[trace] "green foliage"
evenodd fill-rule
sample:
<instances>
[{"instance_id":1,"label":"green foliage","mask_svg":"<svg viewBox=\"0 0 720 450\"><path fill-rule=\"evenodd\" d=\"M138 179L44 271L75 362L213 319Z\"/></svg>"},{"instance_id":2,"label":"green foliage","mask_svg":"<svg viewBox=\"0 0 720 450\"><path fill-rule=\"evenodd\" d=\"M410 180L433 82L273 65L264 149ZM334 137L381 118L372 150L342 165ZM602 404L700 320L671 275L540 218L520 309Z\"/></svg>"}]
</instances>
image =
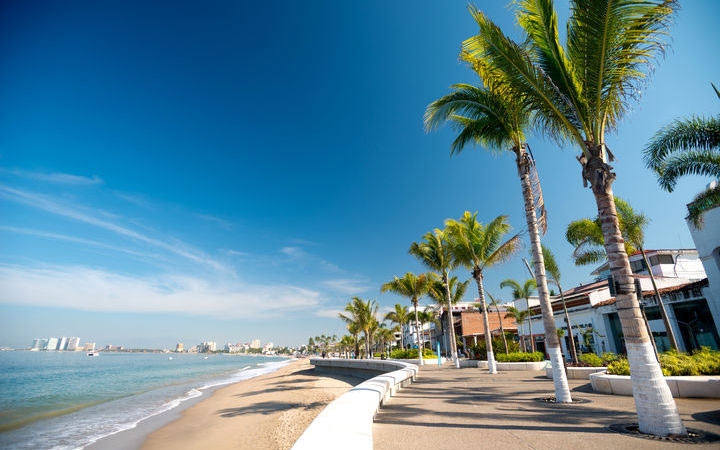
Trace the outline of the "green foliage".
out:
<instances>
[{"instance_id":1,"label":"green foliage","mask_svg":"<svg viewBox=\"0 0 720 450\"><path fill-rule=\"evenodd\" d=\"M720 351L708 349L706 346L690 354L671 351L664 353L660 355L660 361L661 367L665 376L687 376L710 375L720 375ZM615 375L630 375L630 370L628 362L625 358L620 358L608 365L607 373Z\"/></svg>"},{"instance_id":2,"label":"green foliage","mask_svg":"<svg viewBox=\"0 0 720 450\"><path fill-rule=\"evenodd\" d=\"M391 352L390 357L393 359L418 359L418 349L410 349L408 350L395 350ZM432 359L437 359L437 355L431 350L425 347L423 353L423 358Z\"/></svg>"},{"instance_id":3,"label":"green foliage","mask_svg":"<svg viewBox=\"0 0 720 450\"><path fill-rule=\"evenodd\" d=\"M485 339L478 339L478 343L475 345L469 345L468 348L471 353L471 358L476 359L483 360L487 359L486 344ZM505 352L502 336L493 336L492 343L493 350L496 360L501 352L504 356ZM513 339L513 333L505 332L506 336L509 353L520 352L519 343Z\"/></svg>"},{"instance_id":4,"label":"green foliage","mask_svg":"<svg viewBox=\"0 0 720 450\"><path fill-rule=\"evenodd\" d=\"M496 360L499 362L539 362L544 360L545 356L542 352L535 352L531 353L525 352L515 352L508 354L500 353L495 355Z\"/></svg>"},{"instance_id":5,"label":"green foliage","mask_svg":"<svg viewBox=\"0 0 720 450\"><path fill-rule=\"evenodd\" d=\"M585 353L580 356L579 360L583 365L587 365L589 367L599 367L604 366L602 359L597 355L593 353Z\"/></svg>"}]
</instances>

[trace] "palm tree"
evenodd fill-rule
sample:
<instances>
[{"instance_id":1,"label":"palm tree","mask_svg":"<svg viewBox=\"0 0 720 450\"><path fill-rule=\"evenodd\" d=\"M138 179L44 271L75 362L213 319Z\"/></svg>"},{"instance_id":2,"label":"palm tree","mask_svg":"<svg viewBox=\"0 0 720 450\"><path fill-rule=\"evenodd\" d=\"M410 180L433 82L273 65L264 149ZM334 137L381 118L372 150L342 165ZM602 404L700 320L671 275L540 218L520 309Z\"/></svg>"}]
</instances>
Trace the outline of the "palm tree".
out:
<instances>
[{"instance_id":1,"label":"palm tree","mask_svg":"<svg viewBox=\"0 0 720 450\"><path fill-rule=\"evenodd\" d=\"M497 369L492 348L492 339L488 316L483 283L484 270L506 261L519 249L520 243L519 235L515 235L505 242L502 241L511 228L506 216L498 216L486 226L477 221L477 213L471 214L467 210L459 221L447 220L446 225L450 238L452 254L457 262L470 270L477 286L484 326L487 353L488 369L491 374L497 373Z\"/></svg>"},{"instance_id":2,"label":"palm tree","mask_svg":"<svg viewBox=\"0 0 720 450\"><path fill-rule=\"evenodd\" d=\"M425 324L434 324L437 326L441 323L436 317L432 307L426 307L423 311L419 312L418 315L421 326L423 330L423 342L424 340L424 336L425 332L424 330ZM440 357L440 355L437 356Z\"/></svg>"},{"instance_id":3,"label":"palm tree","mask_svg":"<svg viewBox=\"0 0 720 450\"><path fill-rule=\"evenodd\" d=\"M681 120L677 120L658 131L653 137L644 152L644 160L646 165L657 173L660 186L668 192L672 192L676 185L678 178L689 174L704 175L720 179L720 115L708 118L702 117L693 117ZM703 226L702 215L706 209L702 206L720 204L720 185L708 189L697 197L688 207L689 211L688 218L698 230ZM712 84L716 95L720 98L720 91Z\"/></svg>"},{"instance_id":4,"label":"palm tree","mask_svg":"<svg viewBox=\"0 0 720 450\"><path fill-rule=\"evenodd\" d=\"M577 351L576 353L575 341L569 315L566 304L562 287L560 283L561 273L557 264L553 253L546 246L542 247L546 272L549 277L549 282L555 284L559 290L563 308L567 330L568 330L570 345L569 344L571 358L574 364L578 364Z\"/></svg>"},{"instance_id":5,"label":"palm tree","mask_svg":"<svg viewBox=\"0 0 720 450\"><path fill-rule=\"evenodd\" d=\"M354 322L350 322L352 323L347 323L347 327L348 331L352 337L354 342L354 358L358 360L360 352L359 345L359 340L360 328L358 324Z\"/></svg>"},{"instance_id":6,"label":"palm tree","mask_svg":"<svg viewBox=\"0 0 720 450\"><path fill-rule=\"evenodd\" d=\"M408 272L401 278L396 277L391 281L382 285L381 292L392 292L410 299L414 307L416 331L416 335L419 353L419 364L424 365L422 354L422 343L420 339L420 325L418 317L418 300L427 293L429 286L429 280L426 274L416 275L412 273Z\"/></svg>"},{"instance_id":7,"label":"palm tree","mask_svg":"<svg viewBox=\"0 0 720 450\"><path fill-rule=\"evenodd\" d=\"M426 129L432 129L447 121L453 123L460 132L451 146L451 154L459 153L469 143L476 143L496 151L508 151L514 154L524 202L526 220L538 287L538 293L545 331L546 345L551 359L557 361L553 367L560 367L562 357L546 281L540 241L540 229L546 230L546 221L543 198L534 160L525 139L525 135L530 125L531 112L519 96L511 95L501 85L496 85L488 75L497 71L493 69L481 59L475 58L468 52L462 52L461 57L473 67L485 84L484 88L463 84L453 86L454 92L432 103L426 110L425 119ZM563 402L570 402L571 398L565 371L553 369L557 400Z\"/></svg>"},{"instance_id":8,"label":"palm tree","mask_svg":"<svg viewBox=\"0 0 720 450\"><path fill-rule=\"evenodd\" d=\"M606 144L606 133L614 130L633 100L637 98L648 69L665 48L665 41L677 4L672 0L571 0L565 49L560 43L556 14L552 0L518 0L515 17L526 34L521 45L508 37L478 9L470 8L478 26L478 34L463 43L464 52L474 60L484 83L517 99L532 113L533 123L552 137L574 143L581 152L579 157L584 185L591 188L597 205L611 272L617 285L616 305L623 312L620 319L626 343L640 432L656 435L687 434L653 351L651 339L643 322L629 262L624 246L613 198L612 184L617 177L608 163L616 159Z\"/></svg>"},{"instance_id":9,"label":"palm tree","mask_svg":"<svg viewBox=\"0 0 720 450\"><path fill-rule=\"evenodd\" d=\"M512 279L506 279L500 283L500 288L510 287L512 290L512 295L515 300L521 299L525 299L525 302L528 314L527 318L528 320L531 348L534 353L536 351L534 339L532 331L532 314L530 311L529 302L529 298L536 289L537 288L535 279L529 279L525 281L523 285L521 285L516 281ZM561 360L559 363L564 370L564 367ZM557 333L555 330L554 332L557 338Z\"/></svg>"},{"instance_id":10,"label":"palm tree","mask_svg":"<svg viewBox=\"0 0 720 450\"><path fill-rule=\"evenodd\" d=\"M395 309L385 315L384 319L392 322L398 324L400 329L401 339L401 348L404 349L404 334L402 330L406 323L408 323L410 319L410 315L407 306L403 306L396 303L394 307Z\"/></svg>"},{"instance_id":11,"label":"palm tree","mask_svg":"<svg viewBox=\"0 0 720 450\"><path fill-rule=\"evenodd\" d=\"M489 291L485 291L490 299L490 306L496 307L495 308L500 326L501 333L502 335L505 354L508 354L508 346L501 314L500 313L500 303L495 300Z\"/></svg>"},{"instance_id":12,"label":"palm tree","mask_svg":"<svg viewBox=\"0 0 720 450\"><path fill-rule=\"evenodd\" d=\"M506 313L505 317L513 319L518 324L519 330L519 336L522 332L522 325L529 315L530 314L530 310L520 310L515 307L510 306L506 308ZM520 342L523 353L526 351L525 343L523 338L520 338Z\"/></svg>"},{"instance_id":13,"label":"palm tree","mask_svg":"<svg viewBox=\"0 0 720 450\"><path fill-rule=\"evenodd\" d=\"M664 303L657 287L655 277L644 249L644 231L650 221L642 212L635 212L631 205L619 197L615 197L614 201L617 212L627 254L641 253L653 286L662 319L671 345L674 350L679 350L676 337L670 323ZM574 254L576 265L582 265L599 262L607 258L603 247L604 241L600 220L597 216L594 220L582 219L571 222L568 226L566 236L568 242L575 246ZM644 313L644 309L641 304L643 318L649 333L650 328ZM652 343L656 353L655 343L653 338Z\"/></svg>"},{"instance_id":14,"label":"palm tree","mask_svg":"<svg viewBox=\"0 0 720 450\"><path fill-rule=\"evenodd\" d=\"M439 280L437 275L431 272L429 275L431 279L430 287L427 295L442 309L446 309L445 305L447 297L444 284L440 278ZM456 305L464 297L469 281L459 282L457 277L455 276L450 278L448 285L450 290L450 301L451 305ZM446 329L444 334L445 338L445 344L449 344L449 330ZM454 323L454 320L451 316L450 323ZM454 314L450 310L449 314Z\"/></svg>"},{"instance_id":15,"label":"palm tree","mask_svg":"<svg viewBox=\"0 0 720 450\"><path fill-rule=\"evenodd\" d=\"M373 327L376 326L377 319L375 318L378 306L376 300L370 300L364 301L358 297L352 297L351 301L345 307L345 314L340 313L339 317L348 324L356 324L357 328L364 333L366 358L371 358L370 345Z\"/></svg>"},{"instance_id":16,"label":"palm tree","mask_svg":"<svg viewBox=\"0 0 720 450\"><path fill-rule=\"evenodd\" d=\"M423 237L424 241L411 244L409 252L417 258L427 267L431 270L441 274L441 279L445 287L448 315L448 328L450 339L450 351L456 368L460 367L457 351L457 344L455 340L455 332L454 325L450 311L452 311L449 284L448 272L457 266L448 244L445 231L436 229L431 232L426 233Z\"/></svg>"},{"instance_id":17,"label":"palm tree","mask_svg":"<svg viewBox=\"0 0 720 450\"><path fill-rule=\"evenodd\" d=\"M346 358L348 357L349 349L353 348L355 344L355 340L352 336L348 335L343 335L339 342L339 344L340 348Z\"/></svg>"}]
</instances>

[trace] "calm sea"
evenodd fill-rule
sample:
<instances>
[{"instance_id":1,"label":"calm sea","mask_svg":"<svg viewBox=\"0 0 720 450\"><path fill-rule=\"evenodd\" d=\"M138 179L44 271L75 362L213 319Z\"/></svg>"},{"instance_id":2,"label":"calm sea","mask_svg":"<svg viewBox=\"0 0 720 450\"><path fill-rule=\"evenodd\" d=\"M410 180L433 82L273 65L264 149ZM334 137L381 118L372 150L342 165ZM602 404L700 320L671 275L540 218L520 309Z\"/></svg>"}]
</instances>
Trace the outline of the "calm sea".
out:
<instances>
[{"instance_id":1,"label":"calm sea","mask_svg":"<svg viewBox=\"0 0 720 450\"><path fill-rule=\"evenodd\" d=\"M89 357L83 352L0 352L0 449L53 449L82 448L105 436L135 427L140 421L176 407L184 401L201 395L205 389L250 378L273 371L290 361L286 358L237 356L221 354L207 356L195 354L123 353L102 353L97 357Z\"/></svg>"}]
</instances>

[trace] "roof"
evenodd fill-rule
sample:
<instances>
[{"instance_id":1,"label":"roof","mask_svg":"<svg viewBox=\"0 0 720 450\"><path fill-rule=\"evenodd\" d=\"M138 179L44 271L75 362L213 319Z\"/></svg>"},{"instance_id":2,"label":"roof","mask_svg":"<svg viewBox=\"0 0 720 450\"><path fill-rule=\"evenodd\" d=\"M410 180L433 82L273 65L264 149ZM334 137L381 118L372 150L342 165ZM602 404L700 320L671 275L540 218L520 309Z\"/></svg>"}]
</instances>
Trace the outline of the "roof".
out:
<instances>
[{"instance_id":1,"label":"roof","mask_svg":"<svg viewBox=\"0 0 720 450\"><path fill-rule=\"evenodd\" d=\"M658 293L661 295L668 293L686 290L691 289L698 287L704 287L708 285L708 279L706 278L701 280L686 283L674 286L658 289ZM617 298L612 297L609 299L598 303L593 306L595 308L611 305L615 303ZM656 294L654 290L642 290L642 298L648 297L652 297Z\"/></svg>"},{"instance_id":2,"label":"roof","mask_svg":"<svg viewBox=\"0 0 720 450\"><path fill-rule=\"evenodd\" d=\"M666 254L670 253L673 254L682 254L690 252L697 254L697 249L691 248L693 249L645 249L645 253L648 257L659 253ZM596 275L605 270L607 270L608 264L607 260L605 262L592 271L591 273ZM628 258L642 254L639 250L631 254L628 254Z\"/></svg>"}]
</instances>

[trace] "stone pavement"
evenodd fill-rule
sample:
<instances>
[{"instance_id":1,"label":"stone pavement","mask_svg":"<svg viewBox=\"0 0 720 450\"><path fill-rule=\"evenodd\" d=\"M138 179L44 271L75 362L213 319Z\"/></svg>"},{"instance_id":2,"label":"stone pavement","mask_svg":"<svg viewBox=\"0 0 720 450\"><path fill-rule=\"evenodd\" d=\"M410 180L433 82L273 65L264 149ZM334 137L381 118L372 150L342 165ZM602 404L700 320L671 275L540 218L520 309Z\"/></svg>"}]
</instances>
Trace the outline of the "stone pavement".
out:
<instances>
[{"instance_id":1,"label":"stone pavement","mask_svg":"<svg viewBox=\"0 0 720 450\"><path fill-rule=\"evenodd\" d=\"M607 430L610 424L636 422L633 397L593 393L588 380L568 380L574 397L590 402L567 405L550 404L537 400L554 395L552 379L545 378L544 372L504 372L490 376L485 369L472 368L456 369L445 366L428 365L423 367L415 383L403 389L380 409L373 426L373 440L375 450L406 449L524 449L644 449L689 446L685 444L661 442L623 435ZM720 402L716 399L676 399L685 426L720 434ZM720 441L708 444L692 445L691 448L709 448L720 449Z\"/></svg>"}]
</instances>

